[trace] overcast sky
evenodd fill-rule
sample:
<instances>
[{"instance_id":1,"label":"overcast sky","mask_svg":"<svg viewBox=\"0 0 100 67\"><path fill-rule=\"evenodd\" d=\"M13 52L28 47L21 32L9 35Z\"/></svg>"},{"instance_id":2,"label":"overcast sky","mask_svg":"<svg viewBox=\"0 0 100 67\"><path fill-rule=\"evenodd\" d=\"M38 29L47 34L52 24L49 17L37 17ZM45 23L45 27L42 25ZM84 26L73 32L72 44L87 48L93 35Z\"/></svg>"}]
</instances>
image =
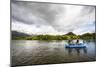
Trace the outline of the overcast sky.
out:
<instances>
[{"instance_id":1,"label":"overcast sky","mask_svg":"<svg viewBox=\"0 0 100 67\"><path fill-rule=\"evenodd\" d=\"M12 11L11 10L12 14L11 16L12 18L12 30L15 31L21 32L29 34L49 34L58 35L65 34L69 32L74 32L76 34L81 34L89 32L95 32L95 7L93 6L82 6L76 5L54 4L42 3L28 2L16 1L11 3Z\"/></svg>"}]
</instances>

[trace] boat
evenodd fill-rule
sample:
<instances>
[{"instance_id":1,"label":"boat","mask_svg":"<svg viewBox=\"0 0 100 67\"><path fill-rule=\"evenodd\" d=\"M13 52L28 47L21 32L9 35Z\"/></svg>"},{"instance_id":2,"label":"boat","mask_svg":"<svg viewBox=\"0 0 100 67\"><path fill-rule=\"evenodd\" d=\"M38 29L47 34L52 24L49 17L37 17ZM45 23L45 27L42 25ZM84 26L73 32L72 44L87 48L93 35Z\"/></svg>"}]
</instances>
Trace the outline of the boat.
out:
<instances>
[{"instance_id":1,"label":"boat","mask_svg":"<svg viewBox=\"0 0 100 67\"><path fill-rule=\"evenodd\" d=\"M68 44L70 45L65 45L65 48L86 48L86 45L82 44Z\"/></svg>"}]
</instances>

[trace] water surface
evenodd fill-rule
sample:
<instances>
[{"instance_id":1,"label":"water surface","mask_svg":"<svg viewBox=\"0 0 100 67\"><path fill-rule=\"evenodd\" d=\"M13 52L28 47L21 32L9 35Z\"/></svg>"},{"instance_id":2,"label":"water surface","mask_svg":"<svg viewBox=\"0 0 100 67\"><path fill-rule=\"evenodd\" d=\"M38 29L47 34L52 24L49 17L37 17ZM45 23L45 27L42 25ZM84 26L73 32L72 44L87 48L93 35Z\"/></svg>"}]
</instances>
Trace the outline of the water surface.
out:
<instances>
[{"instance_id":1,"label":"water surface","mask_svg":"<svg viewBox=\"0 0 100 67\"><path fill-rule=\"evenodd\" d=\"M83 43L87 46L87 48L81 49L70 49L66 48L68 49L65 48L65 44L67 44L67 41L66 40L60 41L46 41L30 40L12 40L11 47L11 60L12 60L11 62L13 66L29 65L46 64L62 63L77 62L90 61L94 61L96 60L95 55L96 51L95 46L95 42L93 41Z\"/></svg>"}]
</instances>

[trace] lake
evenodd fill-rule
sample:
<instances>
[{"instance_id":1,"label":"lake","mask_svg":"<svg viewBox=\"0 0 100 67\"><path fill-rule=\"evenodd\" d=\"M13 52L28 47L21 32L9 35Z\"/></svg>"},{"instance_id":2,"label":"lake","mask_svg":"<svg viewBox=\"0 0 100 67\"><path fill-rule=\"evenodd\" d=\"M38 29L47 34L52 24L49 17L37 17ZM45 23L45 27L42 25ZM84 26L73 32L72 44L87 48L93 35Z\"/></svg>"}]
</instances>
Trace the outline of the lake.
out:
<instances>
[{"instance_id":1,"label":"lake","mask_svg":"<svg viewBox=\"0 0 100 67\"><path fill-rule=\"evenodd\" d=\"M84 43L87 47L88 48L75 49L77 48L72 49L68 48L65 48L65 44L67 44L67 40L57 41L55 40L51 41L47 41L31 40L12 40L11 43L11 65L16 66L20 66L33 65L48 64L66 63L79 62L91 61L95 61L96 59L96 45L94 41L85 41L85 43Z\"/></svg>"}]
</instances>

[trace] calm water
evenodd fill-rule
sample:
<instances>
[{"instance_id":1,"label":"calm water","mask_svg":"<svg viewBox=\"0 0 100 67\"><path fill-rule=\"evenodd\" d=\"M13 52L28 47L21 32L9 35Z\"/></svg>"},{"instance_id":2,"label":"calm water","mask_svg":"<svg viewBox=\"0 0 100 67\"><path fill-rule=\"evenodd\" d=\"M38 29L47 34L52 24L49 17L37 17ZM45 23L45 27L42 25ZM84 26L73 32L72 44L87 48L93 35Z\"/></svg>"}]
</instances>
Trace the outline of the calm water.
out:
<instances>
[{"instance_id":1,"label":"calm water","mask_svg":"<svg viewBox=\"0 0 100 67\"><path fill-rule=\"evenodd\" d=\"M65 44L67 44L67 41L66 40L62 41L49 41L45 42L47 41L30 40L12 40L11 49L11 58L13 67L15 64L16 66L19 65L17 66L24 65L32 65L43 64L47 64L62 63L77 62L90 61L94 61L96 60L95 55L96 52L95 47L95 42L91 41L92 42L85 42L85 45L88 47L84 49L83 48L79 49L71 49L65 48Z\"/></svg>"}]
</instances>

